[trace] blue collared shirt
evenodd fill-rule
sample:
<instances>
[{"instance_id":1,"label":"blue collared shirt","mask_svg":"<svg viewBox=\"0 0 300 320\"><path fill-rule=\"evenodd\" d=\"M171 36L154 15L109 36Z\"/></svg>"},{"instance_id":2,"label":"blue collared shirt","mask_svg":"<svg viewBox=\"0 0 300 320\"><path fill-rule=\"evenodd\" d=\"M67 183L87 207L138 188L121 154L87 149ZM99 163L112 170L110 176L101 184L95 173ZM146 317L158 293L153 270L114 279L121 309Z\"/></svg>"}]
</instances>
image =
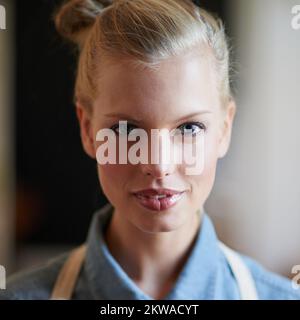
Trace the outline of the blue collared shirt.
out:
<instances>
[{"instance_id":1,"label":"blue collared shirt","mask_svg":"<svg viewBox=\"0 0 300 320\"><path fill-rule=\"evenodd\" d=\"M187 299L205 300L222 299L239 299L239 293L236 281L232 273L229 265L223 253L218 246L218 239L211 220L204 211L198 234L191 252L173 287L164 299L170 300ZM87 252L83 267L80 272L72 299L135 300L148 300L153 298L142 291L126 273L111 254L104 240L104 231L113 213L113 206L109 203L94 213L87 238ZM0 290L0 299L49 299L59 271L68 256L69 251L35 268L20 272L9 277L6 290ZM238 253L250 270L255 283L259 299L300 299L300 289L294 289L290 280L267 270L253 259Z\"/></svg>"}]
</instances>

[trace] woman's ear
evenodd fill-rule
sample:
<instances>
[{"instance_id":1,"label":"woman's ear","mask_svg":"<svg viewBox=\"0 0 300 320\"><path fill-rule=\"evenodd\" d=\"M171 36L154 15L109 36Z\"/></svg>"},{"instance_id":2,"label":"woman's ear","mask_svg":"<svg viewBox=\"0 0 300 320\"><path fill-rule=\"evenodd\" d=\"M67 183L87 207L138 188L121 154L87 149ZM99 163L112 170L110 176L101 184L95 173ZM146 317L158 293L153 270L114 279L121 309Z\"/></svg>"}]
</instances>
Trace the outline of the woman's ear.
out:
<instances>
[{"instance_id":1,"label":"woman's ear","mask_svg":"<svg viewBox=\"0 0 300 320\"><path fill-rule=\"evenodd\" d=\"M222 125L221 136L219 142L219 147L218 158L223 158L226 154L229 148L231 139L232 126L236 111L236 105L235 100L231 99L226 109L225 114L222 119Z\"/></svg>"},{"instance_id":2,"label":"woman's ear","mask_svg":"<svg viewBox=\"0 0 300 320\"><path fill-rule=\"evenodd\" d=\"M76 102L76 114L79 122L80 130L80 134L83 147L85 151L91 158L95 159L96 157L95 147L94 143L92 125L92 117L90 112L84 107L80 104Z\"/></svg>"}]
</instances>

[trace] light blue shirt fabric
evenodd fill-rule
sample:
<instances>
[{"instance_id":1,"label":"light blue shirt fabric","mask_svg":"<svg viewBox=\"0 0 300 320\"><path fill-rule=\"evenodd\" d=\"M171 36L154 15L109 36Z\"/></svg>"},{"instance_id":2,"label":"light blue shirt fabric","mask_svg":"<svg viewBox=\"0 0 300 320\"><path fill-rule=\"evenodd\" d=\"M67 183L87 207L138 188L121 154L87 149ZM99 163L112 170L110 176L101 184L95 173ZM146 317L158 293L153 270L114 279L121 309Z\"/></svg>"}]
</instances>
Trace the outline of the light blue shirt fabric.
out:
<instances>
[{"instance_id":1,"label":"light blue shirt fabric","mask_svg":"<svg viewBox=\"0 0 300 320\"><path fill-rule=\"evenodd\" d=\"M211 220L205 212L192 250L175 284L165 299L169 300L188 299L205 300L222 299L239 299L239 293L236 281L225 257L218 245L218 239ZM72 299L131 300L137 299L144 300L153 299L149 295L142 291L126 273L110 253L103 236L106 227L111 218L113 211L113 206L109 203L94 213L87 238L87 252L83 267L80 273ZM52 290L59 271L70 252L67 252L33 269L20 272L9 277L6 290L0 290L0 299L49 299ZM290 280L267 270L254 260L244 255L239 254L248 267L254 279L259 299L300 299L300 289L294 289Z\"/></svg>"}]
</instances>

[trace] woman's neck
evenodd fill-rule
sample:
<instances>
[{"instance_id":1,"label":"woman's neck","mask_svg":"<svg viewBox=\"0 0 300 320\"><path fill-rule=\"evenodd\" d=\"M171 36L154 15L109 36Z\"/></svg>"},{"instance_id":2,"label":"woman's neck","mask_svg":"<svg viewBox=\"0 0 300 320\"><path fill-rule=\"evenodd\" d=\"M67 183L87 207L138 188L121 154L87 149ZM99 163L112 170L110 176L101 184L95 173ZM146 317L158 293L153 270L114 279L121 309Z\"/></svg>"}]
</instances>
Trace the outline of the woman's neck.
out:
<instances>
[{"instance_id":1,"label":"woman's neck","mask_svg":"<svg viewBox=\"0 0 300 320\"><path fill-rule=\"evenodd\" d=\"M112 255L131 279L145 292L151 293L152 295L157 297L164 296L172 287L189 256L195 242L200 226L203 209L194 214L180 227L172 231L151 233L142 231L126 219L122 218L122 215L115 211L109 224L105 232L105 240L109 250Z\"/></svg>"}]
</instances>

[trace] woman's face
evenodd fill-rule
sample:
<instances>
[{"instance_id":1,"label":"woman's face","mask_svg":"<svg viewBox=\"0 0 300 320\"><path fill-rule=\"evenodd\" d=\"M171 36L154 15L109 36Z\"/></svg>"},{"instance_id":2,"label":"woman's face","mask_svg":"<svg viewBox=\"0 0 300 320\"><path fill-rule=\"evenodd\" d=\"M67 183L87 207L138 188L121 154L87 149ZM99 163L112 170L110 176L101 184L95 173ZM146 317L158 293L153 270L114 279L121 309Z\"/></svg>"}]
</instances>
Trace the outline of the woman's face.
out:
<instances>
[{"instance_id":1,"label":"woman's face","mask_svg":"<svg viewBox=\"0 0 300 320\"><path fill-rule=\"evenodd\" d=\"M105 195L115 208L116 212L140 229L149 232L167 231L178 228L192 218L196 211L201 209L210 193L213 186L218 158L223 157L229 145L232 122L236 108L233 102L226 107L221 106L220 97L212 64L209 59L202 56L197 52L192 52L186 55L169 59L161 63L158 70L142 69L124 61L119 63L107 63L102 69L102 77L99 81L99 95L94 104L93 114L91 119L81 106L77 104L77 112L80 123L82 140L86 152L95 159L97 150L103 142L95 141L98 130L105 128L115 128L121 120L127 120L127 129L142 128L148 133L149 157L149 164L118 164L119 144L116 144L117 164L98 164L98 173L101 186ZM163 164L162 162L151 164L151 129L164 129L172 130L177 128L183 133L189 129L202 135L204 144L203 153L204 167L199 174L188 175L186 169L188 165L184 162ZM184 192L180 200L171 208L161 211L149 210L141 205L132 192L150 188L166 188ZM136 142L128 142L128 151L131 146Z\"/></svg>"}]
</instances>

